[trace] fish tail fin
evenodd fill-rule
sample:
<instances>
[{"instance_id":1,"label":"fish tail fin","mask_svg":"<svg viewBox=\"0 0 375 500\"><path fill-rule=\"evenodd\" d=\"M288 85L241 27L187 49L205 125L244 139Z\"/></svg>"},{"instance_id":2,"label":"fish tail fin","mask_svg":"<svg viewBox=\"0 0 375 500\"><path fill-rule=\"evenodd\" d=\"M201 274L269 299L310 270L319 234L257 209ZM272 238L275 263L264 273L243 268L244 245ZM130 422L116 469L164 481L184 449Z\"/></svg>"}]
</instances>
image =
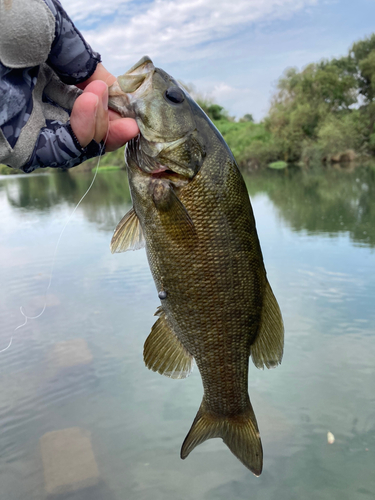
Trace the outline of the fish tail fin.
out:
<instances>
[{"instance_id":1,"label":"fish tail fin","mask_svg":"<svg viewBox=\"0 0 375 500\"><path fill-rule=\"evenodd\" d=\"M196 446L211 438L221 437L233 454L248 468L258 477L262 472L263 454L261 441L255 415L250 402L248 408L242 413L230 416L224 417L216 415L206 409L204 398L190 430L184 441L181 450L181 458L185 459Z\"/></svg>"}]
</instances>

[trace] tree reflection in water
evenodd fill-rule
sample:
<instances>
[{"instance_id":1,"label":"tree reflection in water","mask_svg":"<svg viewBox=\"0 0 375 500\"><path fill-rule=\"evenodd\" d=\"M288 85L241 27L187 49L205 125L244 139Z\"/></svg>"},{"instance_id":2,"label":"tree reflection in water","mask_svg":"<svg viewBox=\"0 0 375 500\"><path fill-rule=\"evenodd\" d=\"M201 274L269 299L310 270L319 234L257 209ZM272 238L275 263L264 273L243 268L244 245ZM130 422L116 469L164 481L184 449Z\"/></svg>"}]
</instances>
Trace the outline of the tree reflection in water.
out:
<instances>
[{"instance_id":1,"label":"tree reflection in water","mask_svg":"<svg viewBox=\"0 0 375 500\"><path fill-rule=\"evenodd\" d=\"M262 192L266 193L282 217L294 231L305 231L309 234L325 233L333 237L343 233L349 233L351 240L357 243L370 246L375 246L375 170L369 167L364 167L349 171L327 168L311 171L302 171L296 168L283 172L266 171L246 178L250 196Z\"/></svg>"},{"instance_id":2,"label":"tree reflection in water","mask_svg":"<svg viewBox=\"0 0 375 500\"><path fill-rule=\"evenodd\" d=\"M265 193L277 209L280 215L292 229L298 232L305 231L309 234L325 233L332 237L345 233L349 233L351 240L359 244L375 247L375 170L369 167L364 167L349 171L323 167L319 169L306 171L295 168L280 172L268 170L246 176L246 182L251 196L261 193ZM92 179L93 173L77 173L69 172L44 175L32 175L0 180L0 190L4 190L11 206L32 211L44 211L53 206L64 204L75 206L87 189ZM91 190L81 203L82 212L89 221L97 224L100 229L112 231L128 209L131 200L125 171L99 173Z\"/></svg>"}]
</instances>

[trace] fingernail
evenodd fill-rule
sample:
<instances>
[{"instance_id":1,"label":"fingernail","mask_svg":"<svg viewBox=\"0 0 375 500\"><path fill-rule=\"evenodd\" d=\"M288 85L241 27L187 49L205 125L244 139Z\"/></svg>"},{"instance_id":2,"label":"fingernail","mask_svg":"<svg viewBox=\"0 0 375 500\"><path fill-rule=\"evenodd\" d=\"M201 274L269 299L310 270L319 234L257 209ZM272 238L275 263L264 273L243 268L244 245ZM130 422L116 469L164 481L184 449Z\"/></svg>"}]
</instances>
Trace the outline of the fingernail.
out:
<instances>
[{"instance_id":1,"label":"fingernail","mask_svg":"<svg viewBox=\"0 0 375 500\"><path fill-rule=\"evenodd\" d=\"M99 99L97 95L96 98L96 103L94 109L94 118L96 118L98 110L99 104Z\"/></svg>"},{"instance_id":2,"label":"fingernail","mask_svg":"<svg viewBox=\"0 0 375 500\"><path fill-rule=\"evenodd\" d=\"M102 102L104 110L107 111L108 109L108 89L103 93L102 98Z\"/></svg>"}]
</instances>

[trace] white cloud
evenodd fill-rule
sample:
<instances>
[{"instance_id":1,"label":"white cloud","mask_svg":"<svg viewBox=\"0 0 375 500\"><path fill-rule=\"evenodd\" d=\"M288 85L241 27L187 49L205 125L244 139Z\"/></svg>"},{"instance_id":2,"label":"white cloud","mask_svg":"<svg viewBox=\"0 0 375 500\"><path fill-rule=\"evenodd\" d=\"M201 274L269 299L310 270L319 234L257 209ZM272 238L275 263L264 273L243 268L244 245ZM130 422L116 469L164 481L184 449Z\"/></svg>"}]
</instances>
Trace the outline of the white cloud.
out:
<instances>
[{"instance_id":1,"label":"white cloud","mask_svg":"<svg viewBox=\"0 0 375 500\"><path fill-rule=\"evenodd\" d=\"M268 95L264 93L264 89L260 90L255 87L235 87L223 82L212 82L207 88L207 94L213 101L218 103L228 110L230 115L233 115L239 118L250 112L254 115L255 120L259 120L266 112L268 108L267 102Z\"/></svg>"},{"instance_id":2,"label":"white cloud","mask_svg":"<svg viewBox=\"0 0 375 500\"><path fill-rule=\"evenodd\" d=\"M100 52L108 65L126 70L126 64L134 62L135 56L147 54L161 61L173 62L183 59L207 57L212 51L211 44L236 35L238 31L255 22L268 22L272 20L287 17L304 7L315 4L317 0L237 0L233 2L226 0L156 0L151 3L141 4L136 8L133 3L126 5L133 14L130 18L125 7L126 2L112 0L108 5L100 6L100 13L106 15L117 13L113 21L93 30L83 30L84 35L94 48ZM64 5L74 20L88 19L90 15L98 15L98 2L94 1L90 3L85 0L77 2L65 0Z\"/></svg>"},{"instance_id":3,"label":"white cloud","mask_svg":"<svg viewBox=\"0 0 375 500\"><path fill-rule=\"evenodd\" d=\"M285 66L278 72L274 61L267 62L256 40L259 36L259 30L269 34L267 39L269 44L274 38L273 28L279 20L287 20L300 11L306 12L310 7L317 4L319 0L201 0L113 0L106 2L95 0L62 0L63 5L94 49L101 53L104 64L115 75L122 74L142 56L148 54L156 65L165 69L175 77L196 84L199 91L208 93L218 102L226 107L232 115L240 116L250 111L258 120L267 111L270 94L269 84L280 75ZM277 48L271 49L277 58ZM258 69L263 64L266 68Z\"/></svg>"},{"instance_id":4,"label":"white cloud","mask_svg":"<svg viewBox=\"0 0 375 500\"><path fill-rule=\"evenodd\" d=\"M213 95L219 98L225 96L225 97L234 93L238 93L238 89L235 88L223 82L219 82L221 83L218 83L214 86L212 91Z\"/></svg>"},{"instance_id":5,"label":"white cloud","mask_svg":"<svg viewBox=\"0 0 375 500\"><path fill-rule=\"evenodd\" d=\"M119 8L121 8L132 0L112 0L106 3L101 0L61 0L62 5L69 15L75 22L97 20L104 16L109 16L115 14Z\"/></svg>"}]
</instances>

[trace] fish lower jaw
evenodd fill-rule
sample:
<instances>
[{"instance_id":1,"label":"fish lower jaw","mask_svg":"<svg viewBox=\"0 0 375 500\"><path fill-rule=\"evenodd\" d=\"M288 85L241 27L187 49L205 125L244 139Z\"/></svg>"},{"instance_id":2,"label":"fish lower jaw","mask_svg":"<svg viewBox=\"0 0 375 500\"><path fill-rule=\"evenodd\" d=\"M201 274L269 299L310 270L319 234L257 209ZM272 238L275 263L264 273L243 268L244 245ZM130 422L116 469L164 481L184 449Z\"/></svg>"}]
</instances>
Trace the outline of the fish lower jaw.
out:
<instances>
[{"instance_id":1,"label":"fish lower jaw","mask_svg":"<svg viewBox=\"0 0 375 500\"><path fill-rule=\"evenodd\" d=\"M157 178L164 179L170 181L172 185L178 188L182 187L188 183L189 179L184 176L180 174L175 172L168 167L160 164L159 164L152 168L143 169L138 165L139 170L144 174L148 174L153 178Z\"/></svg>"},{"instance_id":2,"label":"fish lower jaw","mask_svg":"<svg viewBox=\"0 0 375 500\"><path fill-rule=\"evenodd\" d=\"M164 166L160 165L150 172L150 174L154 176L160 174L164 173L164 172L168 171L168 168Z\"/></svg>"}]
</instances>

